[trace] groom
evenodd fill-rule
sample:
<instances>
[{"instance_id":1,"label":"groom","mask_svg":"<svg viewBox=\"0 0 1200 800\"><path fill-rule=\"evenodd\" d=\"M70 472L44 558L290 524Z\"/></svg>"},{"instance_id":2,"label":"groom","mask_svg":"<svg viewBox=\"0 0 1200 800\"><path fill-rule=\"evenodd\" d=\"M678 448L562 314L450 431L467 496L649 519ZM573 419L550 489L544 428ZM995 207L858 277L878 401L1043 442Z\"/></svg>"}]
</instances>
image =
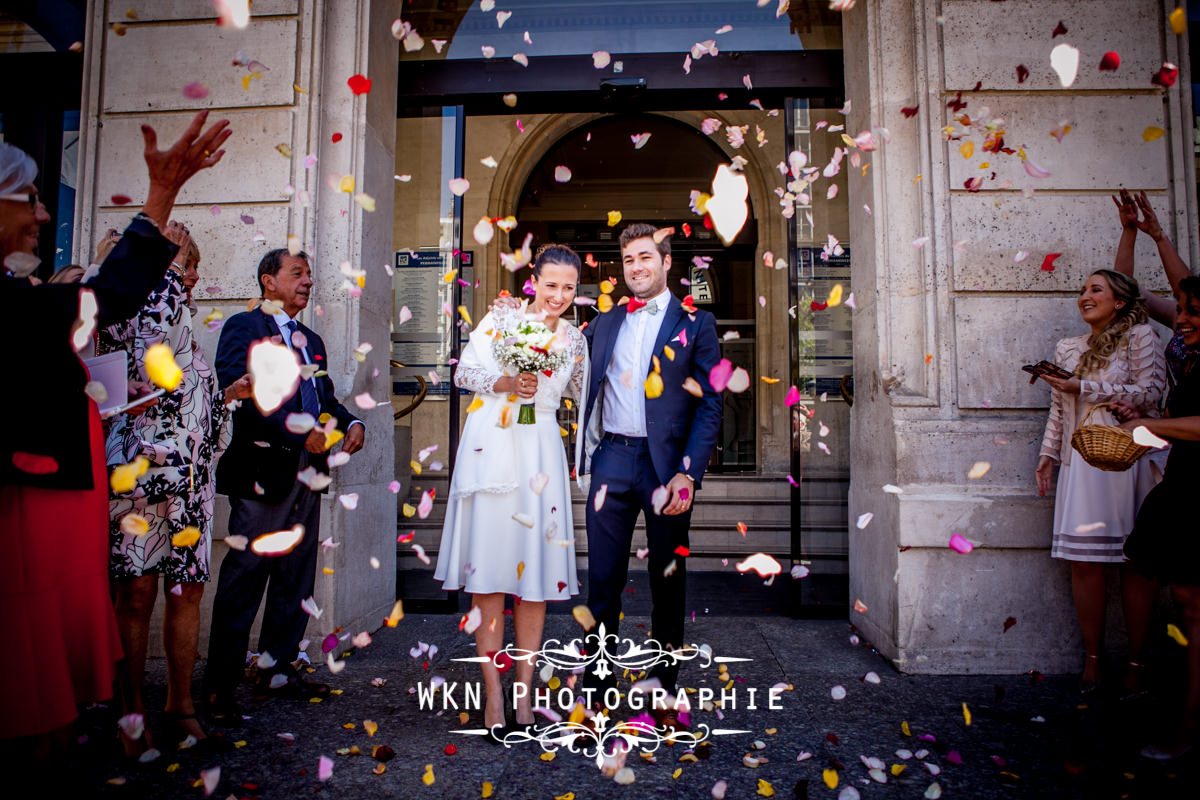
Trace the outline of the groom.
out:
<instances>
[{"instance_id":1,"label":"groom","mask_svg":"<svg viewBox=\"0 0 1200 800\"><path fill-rule=\"evenodd\" d=\"M591 348L590 380L577 443L577 472L581 487L590 492L586 509L589 581L588 608L609 634L617 634L633 533L640 512L645 515L649 552L648 569L652 596L651 635L665 648L683 644L686 556L692 505L717 439L722 415L722 399L709 383L709 370L721 360L715 318L707 311L686 309L666 286L671 264L670 239L650 225L636 222L623 229L620 240L624 278L635 299L595 318L584 331ZM658 665L651 672L668 692L675 695L678 665Z\"/></svg>"}]
</instances>

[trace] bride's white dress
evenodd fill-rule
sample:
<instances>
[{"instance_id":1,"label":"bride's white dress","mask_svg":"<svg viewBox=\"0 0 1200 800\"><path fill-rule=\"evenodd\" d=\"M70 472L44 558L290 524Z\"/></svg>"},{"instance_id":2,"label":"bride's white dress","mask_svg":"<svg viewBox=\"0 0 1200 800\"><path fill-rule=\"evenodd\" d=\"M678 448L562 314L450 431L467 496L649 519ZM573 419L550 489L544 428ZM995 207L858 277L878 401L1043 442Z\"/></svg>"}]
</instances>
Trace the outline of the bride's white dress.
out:
<instances>
[{"instance_id":1,"label":"bride's white dress","mask_svg":"<svg viewBox=\"0 0 1200 800\"><path fill-rule=\"evenodd\" d=\"M458 387L475 392L482 404L467 416L457 454L435 574L446 590L464 589L472 593L508 593L529 601L562 600L578 593L569 472L564 443L556 413L564 396L584 404L589 362L586 341L579 330L560 318L558 325L567 327L569 363L548 377L541 373L535 398L536 424L518 424L519 403L491 390L504 371L492 354L493 331L513 329L522 319L522 310L498 308L484 316L472 333L458 364L455 380Z\"/></svg>"}]
</instances>

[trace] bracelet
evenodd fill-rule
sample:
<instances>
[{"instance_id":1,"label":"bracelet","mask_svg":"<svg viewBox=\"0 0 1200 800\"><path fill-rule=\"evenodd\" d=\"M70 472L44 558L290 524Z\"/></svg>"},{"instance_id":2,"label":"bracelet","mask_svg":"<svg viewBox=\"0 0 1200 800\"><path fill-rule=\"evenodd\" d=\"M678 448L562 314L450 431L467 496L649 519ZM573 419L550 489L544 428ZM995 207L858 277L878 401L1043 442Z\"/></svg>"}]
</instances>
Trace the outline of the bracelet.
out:
<instances>
[{"instance_id":1,"label":"bracelet","mask_svg":"<svg viewBox=\"0 0 1200 800\"><path fill-rule=\"evenodd\" d=\"M172 261L169 266L177 270L180 275L184 274L186 270L184 266L178 263L179 262Z\"/></svg>"}]
</instances>

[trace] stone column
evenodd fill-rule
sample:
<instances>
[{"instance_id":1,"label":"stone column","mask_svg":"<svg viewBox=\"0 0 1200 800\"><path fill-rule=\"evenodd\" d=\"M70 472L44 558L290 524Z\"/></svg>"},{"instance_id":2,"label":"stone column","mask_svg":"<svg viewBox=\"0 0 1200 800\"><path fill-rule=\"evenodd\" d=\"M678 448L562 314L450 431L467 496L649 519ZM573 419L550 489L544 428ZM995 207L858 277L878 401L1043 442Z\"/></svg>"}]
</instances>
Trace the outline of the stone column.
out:
<instances>
[{"instance_id":1,"label":"stone column","mask_svg":"<svg viewBox=\"0 0 1200 800\"><path fill-rule=\"evenodd\" d=\"M1064 671L1080 669L1082 656L1066 564L1049 558L1053 500L1036 494L1034 474L1050 393L1044 384L1029 386L1019 366L1052 356L1056 339L1085 332L1073 299L1088 273L1112 265L1120 225L1108 195L1118 188L1145 189L1179 251L1196 263L1196 210L1186 41L1172 34L1165 18L1175 4L1159 0L1070 2L1066 0L876 0L844 14L849 133L884 125L893 139L874 153L867 177L850 179L851 238L854 257L856 403L853 410L850 554L851 600L867 607L850 615L872 643L904 671L930 673ZM971 118L1003 117L1005 146L1021 149L1050 176L1031 178L1016 155L984 152L978 134L969 158L943 134L947 125L963 131L948 103L960 99ZM1082 52L1077 80L1064 89L1050 64L1050 49L1065 41ZM1137 274L1151 290L1167 288L1152 242L1142 236L1137 249ZM1179 83L1166 90L1149 81L1165 60L1180 66ZM946 547L955 532L979 544L964 556ZM1097 69L1105 51L1118 51L1122 62L1116 73ZM966 474L980 460L992 465L984 477L971 481ZM1155 141L1142 140L1150 125L1167 131ZM853 523L865 511L875 518L861 531ZM1049 253L1061 253L1050 272L1040 266ZM979 192L964 185L975 176L986 178ZM1118 619L1119 597L1111 594L1111 617ZM1052 36L1061 19L1068 33Z\"/></svg>"},{"instance_id":2,"label":"stone column","mask_svg":"<svg viewBox=\"0 0 1200 800\"><path fill-rule=\"evenodd\" d=\"M259 295L254 272L261 256L296 234L312 257L315 284L310 306L301 319L323 336L338 397L367 423L366 447L333 473L334 482L322 503L320 536L339 545L320 554L315 598L324 615L307 626L317 656L321 638L339 625L351 633L377 626L395 599L396 500L386 486L394 474L389 376L391 283L384 265L391 263L397 44L389 32L398 2L302 0L256 0L246 29L217 26L211 0L95 0L89 6L76 260L86 264L94 242L107 226L122 228L143 201L146 185L139 125L145 121L156 128L162 147L175 139L198 109L212 109L211 119L229 118L233 130L223 162L193 179L180 194L174 216L189 225L202 252L197 333L211 364L219 331L203 330L199 323L215 309L232 316ZM227 503L220 498L212 558L213 581L226 548ZM355 279L342 272L342 263L367 272L361 296L349 290ZM346 80L356 73L372 79L370 94L354 95ZM386 404L374 410L361 410L352 399L363 392ZM213 589L206 593L201 649L205 651ZM376 199L373 213L353 198L360 191ZM354 176L354 192L339 191L341 176ZM351 511L337 498L357 493L357 507ZM373 346L362 362L353 353L364 342ZM130 205L117 205L118 194L132 198Z\"/></svg>"}]
</instances>

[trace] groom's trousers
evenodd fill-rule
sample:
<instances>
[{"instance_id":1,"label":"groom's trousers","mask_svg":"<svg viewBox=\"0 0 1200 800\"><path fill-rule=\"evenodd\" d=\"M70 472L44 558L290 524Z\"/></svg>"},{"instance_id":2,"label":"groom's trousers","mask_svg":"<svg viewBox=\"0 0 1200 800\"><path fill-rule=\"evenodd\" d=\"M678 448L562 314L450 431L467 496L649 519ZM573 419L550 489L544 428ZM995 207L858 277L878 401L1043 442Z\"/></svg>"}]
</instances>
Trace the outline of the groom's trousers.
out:
<instances>
[{"instance_id":1,"label":"groom's trousers","mask_svg":"<svg viewBox=\"0 0 1200 800\"><path fill-rule=\"evenodd\" d=\"M598 624L603 623L608 634L617 634L627 576L633 532L640 512L645 515L648 549L648 571L652 598L651 633L662 647L682 645L685 605L686 557L675 553L677 547L687 547L691 511L671 516L654 513L652 495L661 484L655 472L646 439L606 434L593 456L589 497L586 509L586 529L588 544L588 606ZM674 690L678 666L656 668L652 673L670 690ZM595 500L600 487L606 487L603 505L597 511Z\"/></svg>"}]
</instances>

